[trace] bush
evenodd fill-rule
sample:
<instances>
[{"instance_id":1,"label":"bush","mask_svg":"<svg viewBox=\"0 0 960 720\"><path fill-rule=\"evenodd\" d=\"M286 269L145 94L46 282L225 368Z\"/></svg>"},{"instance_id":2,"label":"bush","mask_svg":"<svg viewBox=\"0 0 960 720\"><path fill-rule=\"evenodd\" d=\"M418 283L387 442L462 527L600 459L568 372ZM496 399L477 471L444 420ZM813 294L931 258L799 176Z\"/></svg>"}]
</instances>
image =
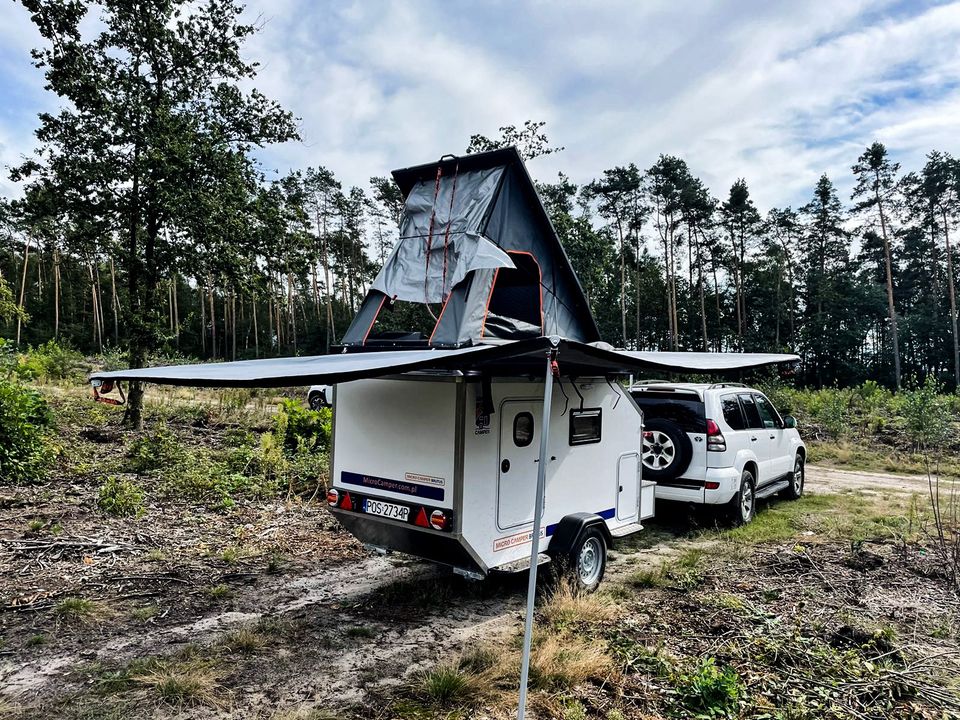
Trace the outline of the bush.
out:
<instances>
[{"instance_id":1,"label":"bush","mask_svg":"<svg viewBox=\"0 0 960 720\"><path fill-rule=\"evenodd\" d=\"M714 658L708 657L701 661L692 672L679 674L675 681L680 701L686 710L695 713L697 717L731 717L735 715L742 691L740 680L735 670L728 666L721 668L716 665Z\"/></svg>"},{"instance_id":2,"label":"bush","mask_svg":"<svg viewBox=\"0 0 960 720\"><path fill-rule=\"evenodd\" d=\"M43 382L66 379L76 374L83 364L84 360L83 355L68 345L51 340L18 356L15 372L21 380L33 380Z\"/></svg>"},{"instance_id":3,"label":"bush","mask_svg":"<svg viewBox=\"0 0 960 720\"><path fill-rule=\"evenodd\" d=\"M285 399L280 402L274 425L274 434L280 439L287 450L294 451L303 446L312 451L328 452L330 442L332 414L329 408L314 410L306 408L299 400Z\"/></svg>"},{"instance_id":4,"label":"bush","mask_svg":"<svg viewBox=\"0 0 960 720\"><path fill-rule=\"evenodd\" d=\"M144 511L143 505L144 495L142 490L133 481L110 476L100 488L98 503L99 507L109 514L120 516L131 516L138 517L142 515Z\"/></svg>"},{"instance_id":5,"label":"bush","mask_svg":"<svg viewBox=\"0 0 960 720\"><path fill-rule=\"evenodd\" d=\"M131 445L128 454L131 469L138 474L181 464L188 455L177 438L166 426L162 426L153 432L136 438Z\"/></svg>"},{"instance_id":6,"label":"bush","mask_svg":"<svg viewBox=\"0 0 960 720\"><path fill-rule=\"evenodd\" d=\"M36 482L42 480L54 456L54 448L51 442L49 429L52 423L52 416L45 400L37 393L14 381L0 378L0 484L16 484L22 482Z\"/></svg>"}]
</instances>

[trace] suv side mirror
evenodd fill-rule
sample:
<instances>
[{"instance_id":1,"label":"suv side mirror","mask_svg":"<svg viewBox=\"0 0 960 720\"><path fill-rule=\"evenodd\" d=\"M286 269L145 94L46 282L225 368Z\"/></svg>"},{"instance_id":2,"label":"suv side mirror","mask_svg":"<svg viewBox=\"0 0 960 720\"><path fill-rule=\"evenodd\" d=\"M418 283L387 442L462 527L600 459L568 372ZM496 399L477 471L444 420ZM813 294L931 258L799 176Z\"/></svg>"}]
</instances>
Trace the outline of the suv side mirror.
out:
<instances>
[{"instance_id":1,"label":"suv side mirror","mask_svg":"<svg viewBox=\"0 0 960 720\"><path fill-rule=\"evenodd\" d=\"M788 415L783 418L784 428L789 429L794 429L797 427L797 423L796 418L790 415Z\"/></svg>"}]
</instances>

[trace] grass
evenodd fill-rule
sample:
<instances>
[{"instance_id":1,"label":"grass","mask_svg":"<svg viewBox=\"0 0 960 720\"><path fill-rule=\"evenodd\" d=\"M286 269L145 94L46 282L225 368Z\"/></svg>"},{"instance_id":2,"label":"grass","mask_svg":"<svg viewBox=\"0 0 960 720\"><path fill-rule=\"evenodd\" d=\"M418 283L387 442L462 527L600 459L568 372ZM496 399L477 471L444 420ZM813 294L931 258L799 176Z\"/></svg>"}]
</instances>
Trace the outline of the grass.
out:
<instances>
[{"instance_id":1,"label":"grass","mask_svg":"<svg viewBox=\"0 0 960 720\"><path fill-rule=\"evenodd\" d=\"M164 660L156 663L154 667L132 676L132 680L137 684L150 690L161 703L177 707L203 705L221 709L226 706L226 691L218 685L224 676L223 672L213 667L208 661L194 660L183 661L171 660Z\"/></svg>"},{"instance_id":2,"label":"grass","mask_svg":"<svg viewBox=\"0 0 960 720\"><path fill-rule=\"evenodd\" d=\"M539 610L542 621L559 631L580 624L595 624L612 622L618 615L618 608L609 595L599 593L593 594L580 593L568 582L560 582L552 591Z\"/></svg>"},{"instance_id":3,"label":"grass","mask_svg":"<svg viewBox=\"0 0 960 720\"><path fill-rule=\"evenodd\" d=\"M220 644L224 646L228 651L248 655L254 653L263 647L266 643L266 638L254 628L247 627L238 629L227 633L222 636Z\"/></svg>"},{"instance_id":4,"label":"grass","mask_svg":"<svg viewBox=\"0 0 960 720\"><path fill-rule=\"evenodd\" d=\"M68 597L59 601L55 606L53 611L56 617L63 620L85 622L91 621L97 617L105 615L106 611L102 605L94 601L85 598L73 597Z\"/></svg>"},{"instance_id":5,"label":"grass","mask_svg":"<svg viewBox=\"0 0 960 720\"><path fill-rule=\"evenodd\" d=\"M921 475L926 475L926 464L922 453L905 451L866 441L834 440L808 442L811 463L848 470L857 470L869 472ZM946 453L941 460L940 467L942 475L960 477L960 457L952 453Z\"/></svg>"},{"instance_id":6,"label":"grass","mask_svg":"<svg viewBox=\"0 0 960 720\"><path fill-rule=\"evenodd\" d=\"M571 689L589 680L604 681L614 670L614 661L602 644L579 635L551 634L543 638L532 650L530 661L530 686L534 689L553 692Z\"/></svg>"},{"instance_id":7,"label":"grass","mask_svg":"<svg viewBox=\"0 0 960 720\"><path fill-rule=\"evenodd\" d=\"M221 583L212 586L208 588L207 593L212 599L219 600L228 598L233 593L227 584Z\"/></svg>"},{"instance_id":8,"label":"grass","mask_svg":"<svg viewBox=\"0 0 960 720\"><path fill-rule=\"evenodd\" d=\"M134 619L142 621L147 621L155 617L159 611L159 606L152 604L133 609L130 614Z\"/></svg>"}]
</instances>

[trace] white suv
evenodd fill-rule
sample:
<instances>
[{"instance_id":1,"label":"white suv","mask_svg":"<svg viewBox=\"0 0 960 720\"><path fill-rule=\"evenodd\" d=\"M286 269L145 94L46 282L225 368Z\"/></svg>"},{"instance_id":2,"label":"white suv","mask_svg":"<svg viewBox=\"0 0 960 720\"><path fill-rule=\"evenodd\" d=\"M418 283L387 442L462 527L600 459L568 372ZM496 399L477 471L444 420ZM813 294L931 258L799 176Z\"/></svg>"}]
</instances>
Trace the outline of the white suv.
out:
<instances>
[{"instance_id":1,"label":"white suv","mask_svg":"<svg viewBox=\"0 0 960 720\"><path fill-rule=\"evenodd\" d=\"M795 418L782 417L764 393L736 383L696 384L645 381L632 385L630 394L644 413L642 460L644 477L657 482L656 499L726 506L734 523L747 523L754 517L757 499L779 493L793 500L803 493L806 448L797 431Z\"/></svg>"}]
</instances>

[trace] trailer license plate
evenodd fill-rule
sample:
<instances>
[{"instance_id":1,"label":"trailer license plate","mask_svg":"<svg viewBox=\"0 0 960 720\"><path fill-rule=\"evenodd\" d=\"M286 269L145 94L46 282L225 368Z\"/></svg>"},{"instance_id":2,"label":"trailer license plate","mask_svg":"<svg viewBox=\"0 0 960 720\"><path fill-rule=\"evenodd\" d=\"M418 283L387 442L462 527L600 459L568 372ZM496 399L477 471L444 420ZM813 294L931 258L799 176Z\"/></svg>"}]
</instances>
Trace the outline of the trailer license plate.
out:
<instances>
[{"instance_id":1,"label":"trailer license plate","mask_svg":"<svg viewBox=\"0 0 960 720\"><path fill-rule=\"evenodd\" d=\"M364 501L364 512L366 513L407 522L409 514L409 508L405 506L368 499Z\"/></svg>"}]
</instances>

